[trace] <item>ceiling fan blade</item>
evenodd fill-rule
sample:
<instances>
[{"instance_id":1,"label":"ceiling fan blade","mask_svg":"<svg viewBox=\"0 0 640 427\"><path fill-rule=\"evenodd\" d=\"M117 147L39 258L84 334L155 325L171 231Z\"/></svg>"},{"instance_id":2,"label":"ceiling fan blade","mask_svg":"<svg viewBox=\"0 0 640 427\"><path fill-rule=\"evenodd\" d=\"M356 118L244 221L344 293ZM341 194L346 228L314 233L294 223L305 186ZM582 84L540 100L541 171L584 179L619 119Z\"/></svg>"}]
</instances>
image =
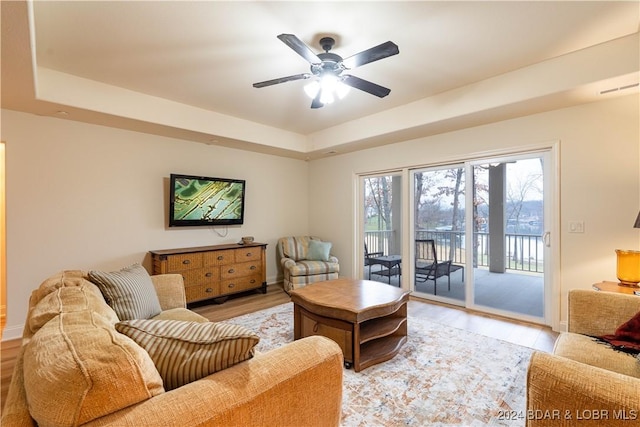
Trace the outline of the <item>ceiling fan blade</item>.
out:
<instances>
[{"instance_id":1,"label":"ceiling fan blade","mask_svg":"<svg viewBox=\"0 0 640 427\"><path fill-rule=\"evenodd\" d=\"M281 34L277 36L277 37L288 46L310 63L313 64L318 64L322 62L322 60L303 42L299 38L292 34Z\"/></svg>"},{"instance_id":2,"label":"ceiling fan blade","mask_svg":"<svg viewBox=\"0 0 640 427\"><path fill-rule=\"evenodd\" d=\"M292 76L283 77L266 81L255 83L252 86L256 88L260 88L281 83L292 81L296 80L307 79L312 76L310 73L302 73L304 74L290 75Z\"/></svg>"},{"instance_id":3,"label":"ceiling fan blade","mask_svg":"<svg viewBox=\"0 0 640 427\"><path fill-rule=\"evenodd\" d=\"M344 75L343 83L355 88L366 92L381 98L386 96L390 93L390 89L384 87L363 79L350 75Z\"/></svg>"},{"instance_id":4,"label":"ceiling fan blade","mask_svg":"<svg viewBox=\"0 0 640 427\"><path fill-rule=\"evenodd\" d=\"M323 107L324 105L320 100L322 94L322 90L319 90L317 95L316 96L313 100L311 106L312 109L315 109Z\"/></svg>"},{"instance_id":5,"label":"ceiling fan blade","mask_svg":"<svg viewBox=\"0 0 640 427\"><path fill-rule=\"evenodd\" d=\"M363 65L372 62L391 56L395 55L399 53L399 49L397 45L390 41L386 42L351 56L343 60L342 63L347 69L352 69Z\"/></svg>"}]
</instances>

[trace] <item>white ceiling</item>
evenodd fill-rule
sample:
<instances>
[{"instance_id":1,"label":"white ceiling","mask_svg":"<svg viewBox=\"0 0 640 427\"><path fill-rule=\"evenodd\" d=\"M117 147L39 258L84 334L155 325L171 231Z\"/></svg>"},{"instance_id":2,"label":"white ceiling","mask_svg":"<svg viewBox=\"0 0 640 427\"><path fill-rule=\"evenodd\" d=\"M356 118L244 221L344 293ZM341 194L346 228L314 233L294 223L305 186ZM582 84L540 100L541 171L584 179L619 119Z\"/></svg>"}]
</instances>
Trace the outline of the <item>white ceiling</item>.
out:
<instances>
[{"instance_id":1,"label":"white ceiling","mask_svg":"<svg viewBox=\"0 0 640 427\"><path fill-rule=\"evenodd\" d=\"M594 76L559 88L555 97L551 82L537 81L534 88L526 78L528 72L544 74L544 66L568 62L586 49L639 33L640 5L637 1L534 1L530 2L384 1L369 2L173 1L38 1L33 3L30 34L28 9L25 2L2 2L2 107L51 115L80 120L217 144L300 157L316 157L328 151L343 152L420 135L593 100L597 92L589 86L590 97L568 97L583 85L594 85L600 77ZM390 95L381 99L354 89L346 99L314 111L303 91L303 80L257 89L251 83L309 71L308 63L275 37L282 33L293 33L319 53L318 39L328 34L338 39L333 51L344 58L390 39L399 46L400 54L349 71L354 75L392 89ZM505 89L500 102L453 111L439 119L377 129L379 122L409 115L428 115L444 100L475 93L486 98L483 88L490 94ZM638 65L633 69L608 70L600 75L607 84L637 83ZM522 78L520 87L529 85L531 93L516 96L508 78ZM505 113L507 105L514 104L513 112Z\"/></svg>"}]
</instances>

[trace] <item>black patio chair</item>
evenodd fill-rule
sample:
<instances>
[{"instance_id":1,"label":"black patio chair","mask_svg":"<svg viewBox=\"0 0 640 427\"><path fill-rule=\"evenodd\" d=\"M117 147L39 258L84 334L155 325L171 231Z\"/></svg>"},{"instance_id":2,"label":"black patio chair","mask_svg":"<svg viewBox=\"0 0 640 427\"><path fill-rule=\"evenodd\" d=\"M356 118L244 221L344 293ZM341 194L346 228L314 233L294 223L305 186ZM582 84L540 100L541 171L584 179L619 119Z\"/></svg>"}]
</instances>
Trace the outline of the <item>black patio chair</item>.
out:
<instances>
[{"instance_id":1,"label":"black patio chair","mask_svg":"<svg viewBox=\"0 0 640 427\"><path fill-rule=\"evenodd\" d=\"M437 279L446 275L448 282L448 290L451 291L451 281L450 274L456 271L464 268L460 265L452 264L452 260L442 261L438 261L434 239L426 239L422 240L415 240L415 282L426 282L433 279L434 285L434 295L437 295Z\"/></svg>"}]
</instances>

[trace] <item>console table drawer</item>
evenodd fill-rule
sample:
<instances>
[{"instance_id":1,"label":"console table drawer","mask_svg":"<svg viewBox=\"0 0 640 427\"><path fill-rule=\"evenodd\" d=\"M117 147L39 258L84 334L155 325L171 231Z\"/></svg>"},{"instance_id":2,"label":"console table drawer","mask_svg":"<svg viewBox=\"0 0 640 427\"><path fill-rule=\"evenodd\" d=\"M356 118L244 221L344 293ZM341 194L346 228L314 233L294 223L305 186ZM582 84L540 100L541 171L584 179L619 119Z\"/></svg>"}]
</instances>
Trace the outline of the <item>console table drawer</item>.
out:
<instances>
[{"instance_id":1,"label":"console table drawer","mask_svg":"<svg viewBox=\"0 0 640 427\"><path fill-rule=\"evenodd\" d=\"M195 270L191 270L185 271L182 274L184 281L184 287L191 286L201 284L209 284L213 283L218 282L219 278L219 267L209 267Z\"/></svg>"},{"instance_id":2,"label":"console table drawer","mask_svg":"<svg viewBox=\"0 0 640 427\"><path fill-rule=\"evenodd\" d=\"M221 268L221 276L222 280L245 276L252 275L261 271L261 265L256 262L246 263L235 264L231 266Z\"/></svg>"},{"instance_id":3,"label":"console table drawer","mask_svg":"<svg viewBox=\"0 0 640 427\"><path fill-rule=\"evenodd\" d=\"M203 253L204 261L204 266L217 265L222 265L231 264L235 262L235 250L219 250L221 251L207 252Z\"/></svg>"},{"instance_id":4,"label":"console table drawer","mask_svg":"<svg viewBox=\"0 0 640 427\"><path fill-rule=\"evenodd\" d=\"M185 292L187 301L191 302L195 301L204 300L216 297L220 294L219 285L220 284L215 283L211 284L190 286L185 286Z\"/></svg>"},{"instance_id":5,"label":"console table drawer","mask_svg":"<svg viewBox=\"0 0 640 427\"><path fill-rule=\"evenodd\" d=\"M238 279L223 280L221 284L221 291L224 295L224 293L233 293L240 292L245 290L254 289L260 286L261 282L261 275L255 275L247 277L236 278Z\"/></svg>"},{"instance_id":6,"label":"console table drawer","mask_svg":"<svg viewBox=\"0 0 640 427\"><path fill-rule=\"evenodd\" d=\"M194 269L202 267L202 253L191 253L189 254L184 254L172 255L167 257L168 267L168 272L180 272L189 269Z\"/></svg>"},{"instance_id":7,"label":"console table drawer","mask_svg":"<svg viewBox=\"0 0 640 427\"><path fill-rule=\"evenodd\" d=\"M262 252L261 248L257 247L248 247L240 249L235 251L235 263L242 263L250 261L260 260L262 256Z\"/></svg>"}]
</instances>

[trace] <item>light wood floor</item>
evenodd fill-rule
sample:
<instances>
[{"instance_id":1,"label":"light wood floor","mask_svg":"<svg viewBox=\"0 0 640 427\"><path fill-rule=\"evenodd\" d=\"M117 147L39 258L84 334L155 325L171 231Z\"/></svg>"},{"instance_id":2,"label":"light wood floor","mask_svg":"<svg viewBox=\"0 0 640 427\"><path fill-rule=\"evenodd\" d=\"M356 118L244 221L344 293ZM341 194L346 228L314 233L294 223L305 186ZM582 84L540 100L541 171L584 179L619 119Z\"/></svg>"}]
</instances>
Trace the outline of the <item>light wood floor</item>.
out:
<instances>
[{"instance_id":1,"label":"light wood floor","mask_svg":"<svg viewBox=\"0 0 640 427\"><path fill-rule=\"evenodd\" d=\"M428 321L432 321L521 345L543 351L550 352L558 334L546 327L497 317L470 311L456 307L411 298L425 303L412 308L410 315ZM266 294L254 293L235 298L231 298L223 304L213 304L190 308L212 321L220 321L268 308L291 301L280 285L270 285ZM0 407L4 406L5 399L20 346L20 339L0 342Z\"/></svg>"}]
</instances>

